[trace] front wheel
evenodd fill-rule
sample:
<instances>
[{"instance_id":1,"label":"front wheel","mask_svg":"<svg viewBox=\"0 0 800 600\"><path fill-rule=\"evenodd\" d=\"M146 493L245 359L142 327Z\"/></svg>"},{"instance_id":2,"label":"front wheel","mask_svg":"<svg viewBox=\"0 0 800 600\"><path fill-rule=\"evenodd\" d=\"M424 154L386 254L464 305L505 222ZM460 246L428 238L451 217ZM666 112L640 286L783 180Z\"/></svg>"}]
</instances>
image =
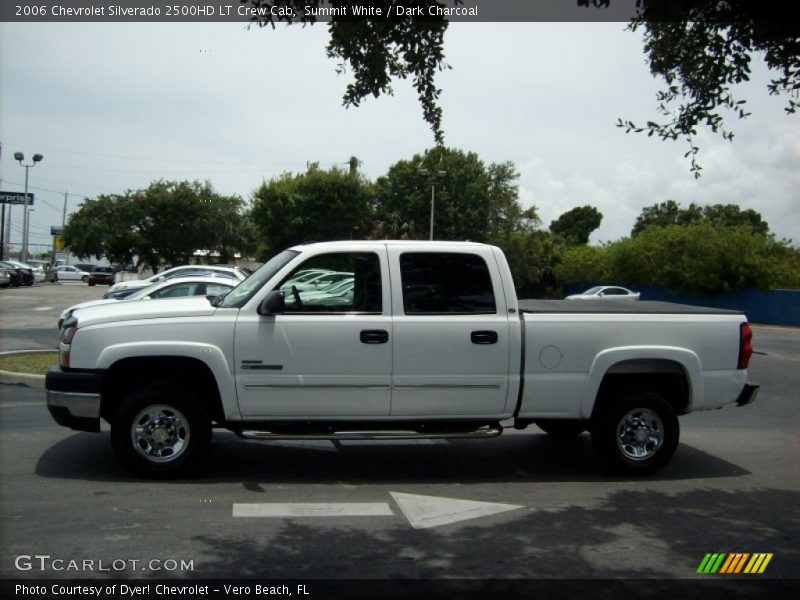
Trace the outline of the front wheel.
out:
<instances>
[{"instance_id":1,"label":"front wheel","mask_svg":"<svg viewBox=\"0 0 800 600\"><path fill-rule=\"evenodd\" d=\"M202 408L185 396L180 390L160 385L152 385L135 391L128 396L112 419L111 438L113 449L122 462L135 473L143 477L154 478L178 477L187 473L209 444L211 435L210 419Z\"/></svg>"},{"instance_id":2,"label":"front wheel","mask_svg":"<svg viewBox=\"0 0 800 600\"><path fill-rule=\"evenodd\" d=\"M679 422L674 409L664 397L654 392L641 391L632 393L617 403L612 403L596 417L592 425L592 441L596 452L601 460L615 470L628 475L648 475L657 471L667 464L676 450L679 438Z\"/></svg>"}]
</instances>

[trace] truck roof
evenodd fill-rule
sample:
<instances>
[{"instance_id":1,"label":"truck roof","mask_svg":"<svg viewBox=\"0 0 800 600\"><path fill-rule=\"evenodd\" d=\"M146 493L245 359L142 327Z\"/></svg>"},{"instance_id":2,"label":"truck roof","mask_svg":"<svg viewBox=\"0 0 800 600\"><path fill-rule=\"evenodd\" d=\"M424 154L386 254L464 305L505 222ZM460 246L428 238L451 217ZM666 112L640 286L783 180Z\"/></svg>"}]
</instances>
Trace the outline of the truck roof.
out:
<instances>
[{"instance_id":1,"label":"truck roof","mask_svg":"<svg viewBox=\"0 0 800 600\"><path fill-rule=\"evenodd\" d=\"M332 248L367 246L373 247L377 245L384 245L390 247L399 247L441 249L453 248L478 247L486 247L490 245L478 242L465 241L413 240L339 240L341 241L311 242L294 246L289 249L300 251L304 248L312 246L317 247L324 247L329 246Z\"/></svg>"}]
</instances>

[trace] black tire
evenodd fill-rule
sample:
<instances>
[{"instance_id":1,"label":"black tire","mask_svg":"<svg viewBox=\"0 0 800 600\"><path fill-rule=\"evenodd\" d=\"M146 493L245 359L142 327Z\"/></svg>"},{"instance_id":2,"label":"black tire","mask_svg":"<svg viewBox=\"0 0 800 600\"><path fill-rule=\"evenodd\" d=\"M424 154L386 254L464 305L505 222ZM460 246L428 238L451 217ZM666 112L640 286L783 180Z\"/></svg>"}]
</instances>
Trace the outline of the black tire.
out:
<instances>
[{"instance_id":1,"label":"black tire","mask_svg":"<svg viewBox=\"0 0 800 600\"><path fill-rule=\"evenodd\" d=\"M576 437L586 431L587 425L584 421L563 419L541 419L534 422L541 429L555 438L564 439L568 439Z\"/></svg>"},{"instance_id":2,"label":"black tire","mask_svg":"<svg viewBox=\"0 0 800 600\"><path fill-rule=\"evenodd\" d=\"M52 279L53 283L57 283L58 282L58 278L57 274L54 274Z\"/></svg>"},{"instance_id":3,"label":"black tire","mask_svg":"<svg viewBox=\"0 0 800 600\"><path fill-rule=\"evenodd\" d=\"M138 475L149 478L172 478L186 475L208 447L211 437L211 422L204 409L178 389L160 384L154 384L135 390L123 402L111 420L111 440L114 451L126 467Z\"/></svg>"},{"instance_id":4,"label":"black tire","mask_svg":"<svg viewBox=\"0 0 800 600\"><path fill-rule=\"evenodd\" d=\"M95 286L96 284L96 282L92 280L88 280L88 285L91 286Z\"/></svg>"},{"instance_id":5,"label":"black tire","mask_svg":"<svg viewBox=\"0 0 800 600\"><path fill-rule=\"evenodd\" d=\"M642 476L651 474L659 470L669 462L677 447L679 439L679 423L675 411L668 401L658 393L647 391L638 391L627 394L619 403L612 399L606 404L607 408L595 416L591 429L593 446L599 458L612 469L626 475Z\"/></svg>"}]
</instances>

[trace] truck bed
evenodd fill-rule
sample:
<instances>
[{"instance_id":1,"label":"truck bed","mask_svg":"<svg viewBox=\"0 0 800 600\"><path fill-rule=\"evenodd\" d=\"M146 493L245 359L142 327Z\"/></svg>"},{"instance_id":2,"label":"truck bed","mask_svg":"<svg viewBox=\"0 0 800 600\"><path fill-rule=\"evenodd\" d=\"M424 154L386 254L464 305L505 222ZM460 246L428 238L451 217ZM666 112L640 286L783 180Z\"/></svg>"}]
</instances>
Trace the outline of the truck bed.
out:
<instances>
[{"instance_id":1,"label":"truck bed","mask_svg":"<svg viewBox=\"0 0 800 600\"><path fill-rule=\"evenodd\" d=\"M658 301L616 300L601 299L593 300L558 300L536 299L520 299L518 305L521 313L561 313L584 314L588 313L611 314L698 314L721 315L741 315L742 311L731 310Z\"/></svg>"}]
</instances>

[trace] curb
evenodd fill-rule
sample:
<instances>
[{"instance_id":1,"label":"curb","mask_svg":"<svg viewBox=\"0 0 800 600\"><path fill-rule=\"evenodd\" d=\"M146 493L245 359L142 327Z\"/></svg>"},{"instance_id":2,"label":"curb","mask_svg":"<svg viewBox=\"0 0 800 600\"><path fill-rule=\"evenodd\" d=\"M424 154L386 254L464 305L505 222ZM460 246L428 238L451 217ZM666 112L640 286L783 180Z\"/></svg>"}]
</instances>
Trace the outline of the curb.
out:
<instances>
[{"instance_id":1,"label":"curb","mask_svg":"<svg viewBox=\"0 0 800 600\"><path fill-rule=\"evenodd\" d=\"M45 388L45 375L40 375L30 374L0 370L0 384L22 385L30 387L41 388ZM48 349L9 351L0 352L0 356L4 356L22 354L49 353L55 351Z\"/></svg>"}]
</instances>

